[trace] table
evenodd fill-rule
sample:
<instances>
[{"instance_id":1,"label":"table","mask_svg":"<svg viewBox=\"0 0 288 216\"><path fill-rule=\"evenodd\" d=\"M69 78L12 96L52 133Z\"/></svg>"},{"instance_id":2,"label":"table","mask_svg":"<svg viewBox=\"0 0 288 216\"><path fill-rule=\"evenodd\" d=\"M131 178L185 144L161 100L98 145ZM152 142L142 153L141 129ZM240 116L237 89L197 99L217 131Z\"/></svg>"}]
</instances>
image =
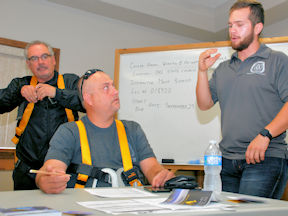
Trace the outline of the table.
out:
<instances>
[{"instance_id":1,"label":"table","mask_svg":"<svg viewBox=\"0 0 288 216\"><path fill-rule=\"evenodd\" d=\"M0 192L0 207L7 208L29 206L45 206L53 208L62 211L73 210L93 212L93 215L107 216L107 214L91 209L86 208L81 206L76 203L78 201L85 201L108 200L112 200L108 198L101 198L92 195L87 192L83 189L66 189L63 193L59 194L45 194L39 190L22 191L18 191ZM255 204L241 204L241 206L236 207L235 211L228 211L222 210L214 211L177 213L177 215L184 215L182 216L191 215L196 216L205 215L226 216L224 215L241 216L269 216L273 215L282 216L287 216L288 212L288 202L286 201L276 200L264 198L256 198L265 201L265 203ZM225 196L231 195L235 196L239 196L241 195L229 193L221 193ZM156 214L148 213L144 215L152 215L156 216L163 215L165 214ZM169 193L161 193L160 196L168 197ZM250 196L244 196L247 197L252 197ZM170 215L174 215L173 213ZM132 214L125 214L128 215Z\"/></svg>"}]
</instances>

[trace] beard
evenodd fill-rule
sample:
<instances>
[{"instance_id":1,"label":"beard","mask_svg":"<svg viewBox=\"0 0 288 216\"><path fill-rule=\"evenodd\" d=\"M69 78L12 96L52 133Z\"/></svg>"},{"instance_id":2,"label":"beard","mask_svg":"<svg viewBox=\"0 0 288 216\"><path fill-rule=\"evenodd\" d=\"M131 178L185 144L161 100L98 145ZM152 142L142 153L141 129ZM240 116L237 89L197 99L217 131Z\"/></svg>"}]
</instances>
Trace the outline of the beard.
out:
<instances>
[{"instance_id":1,"label":"beard","mask_svg":"<svg viewBox=\"0 0 288 216\"><path fill-rule=\"evenodd\" d=\"M233 43L231 44L233 49L237 51L241 51L249 47L249 46L252 42L254 39L254 35L252 31L250 31L252 32L248 35L238 44Z\"/></svg>"}]
</instances>

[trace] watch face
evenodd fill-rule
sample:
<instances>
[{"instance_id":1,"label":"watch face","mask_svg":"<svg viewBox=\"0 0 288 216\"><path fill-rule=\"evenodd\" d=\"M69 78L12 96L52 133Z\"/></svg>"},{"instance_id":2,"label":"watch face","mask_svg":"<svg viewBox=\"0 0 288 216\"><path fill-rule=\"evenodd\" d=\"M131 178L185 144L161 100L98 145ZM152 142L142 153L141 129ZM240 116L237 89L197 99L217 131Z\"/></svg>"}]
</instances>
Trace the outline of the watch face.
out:
<instances>
[{"instance_id":1,"label":"watch face","mask_svg":"<svg viewBox=\"0 0 288 216\"><path fill-rule=\"evenodd\" d=\"M263 129L260 133L261 135L267 137L268 137L271 141L272 137L270 133L267 129Z\"/></svg>"},{"instance_id":2,"label":"watch face","mask_svg":"<svg viewBox=\"0 0 288 216\"><path fill-rule=\"evenodd\" d=\"M261 135L266 136L267 136L267 131L266 130L262 130L260 133Z\"/></svg>"}]
</instances>

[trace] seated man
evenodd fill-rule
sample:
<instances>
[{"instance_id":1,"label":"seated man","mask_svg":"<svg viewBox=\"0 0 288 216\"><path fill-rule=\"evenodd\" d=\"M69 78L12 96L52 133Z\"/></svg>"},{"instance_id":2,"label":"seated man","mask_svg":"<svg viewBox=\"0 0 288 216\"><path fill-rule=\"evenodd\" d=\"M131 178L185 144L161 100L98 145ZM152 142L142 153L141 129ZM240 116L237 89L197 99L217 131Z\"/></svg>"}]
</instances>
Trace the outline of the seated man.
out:
<instances>
[{"instance_id":1,"label":"seated man","mask_svg":"<svg viewBox=\"0 0 288 216\"><path fill-rule=\"evenodd\" d=\"M99 171L103 168L111 168L115 170L123 167L121 154L123 154L122 147L120 151L118 136L121 137L116 120L114 118L115 113L119 110L120 106L118 91L114 86L110 77L101 70L94 69L86 72L84 76L79 81L78 87L79 95L86 110L87 115L83 117L80 121L64 124L57 130L50 143L50 147L46 156L44 165L40 170L52 173L61 173L64 175L46 174L37 174L36 179L36 183L39 188L46 193L60 193L67 187L74 187L78 185L85 185L85 187L91 187L95 178L91 178L91 173L98 173L97 186L111 186ZM134 169L140 168L142 172L153 187L162 187L166 181L174 177L173 173L165 169L158 163L152 150L140 125L132 121L122 121L126 132L131 158ZM85 151L83 148L83 138L82 133L78 124L80 122L84 123L84 131L86 131L88 142L88 160L94 168L92 172L89 165L83 166L87 161L87 152L84 161L82 157ZM77 171L81 170L85 172L85 168L88 180L84 178L85 183ZM66 175L66 172L72 175ZM70 170L74 170L71 174Z\"/></svg>"}]
</instances>

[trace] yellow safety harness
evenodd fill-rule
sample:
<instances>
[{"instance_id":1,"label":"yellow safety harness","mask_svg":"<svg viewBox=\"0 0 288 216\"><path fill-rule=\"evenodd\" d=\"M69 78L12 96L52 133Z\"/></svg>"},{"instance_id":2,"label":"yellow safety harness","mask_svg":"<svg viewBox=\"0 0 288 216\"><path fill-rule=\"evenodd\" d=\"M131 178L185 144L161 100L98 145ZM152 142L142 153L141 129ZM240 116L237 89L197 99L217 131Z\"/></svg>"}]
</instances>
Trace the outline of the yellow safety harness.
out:
<instances>
[{"instance_id":1,"label":"yellow safety harness","mask_svg":"<svg viewBox=\"0 0 288 216\"><path fill-rule=\"evenodd\" d=\"M59 89L65 89L65 85L63 75L59 74L58 77L57 81L57 85ZM65 111L67 116L68 122L76 121L75 120L73 113L71 109L65 108Z\"/></svg>"},{"instance_id":2,"label":"yellow safety harness","mask_svg":"<svg viewBox=\"0 0 288 216\"><path fill-rule=\"evenodd\" d=\"M122 158L123 168L124 169L123 173L128 183L132 186L136 183L139 187L140 186L142 185L135 170L133 166L129 148L127 137L124 125L123 124L120 120L116 120L115 119L118 136L121 153ZM78 127L80 139L81 150L82 160L82 164L85 164L89 166L92 166L91 155L87 137L87 135L85 127L82 121L80 120L75 122L76 123ZM77 181L75 185L75 188L84 188L89 176L88 172L84 174L79 172L77 177Z\"/></svg>"},{"instance_id":3,"label":"yellow safety harness","mask_svg":"<svg viewBox=\"0 0 288 216\"><path fill-rule=\"evenodd\" d=\"M18 144L20 136L22 135L28 123L31 116L32 112L34 108L34 103L29 103L25 109L21 120L20 121L19 125L16 127L16 131L15 135L12 139L12 141L14 144ZM59 89L65 89L65 85L63 77L60 73L58 76L57 85ZM68 121L74 121L74 116L72 112L72 110L65 108L65 110L67 117ZM34 76L32 76L30 83L30 85L35 86L36 86L38 82L36 77Z\"/></svg>"}]
</instances>

